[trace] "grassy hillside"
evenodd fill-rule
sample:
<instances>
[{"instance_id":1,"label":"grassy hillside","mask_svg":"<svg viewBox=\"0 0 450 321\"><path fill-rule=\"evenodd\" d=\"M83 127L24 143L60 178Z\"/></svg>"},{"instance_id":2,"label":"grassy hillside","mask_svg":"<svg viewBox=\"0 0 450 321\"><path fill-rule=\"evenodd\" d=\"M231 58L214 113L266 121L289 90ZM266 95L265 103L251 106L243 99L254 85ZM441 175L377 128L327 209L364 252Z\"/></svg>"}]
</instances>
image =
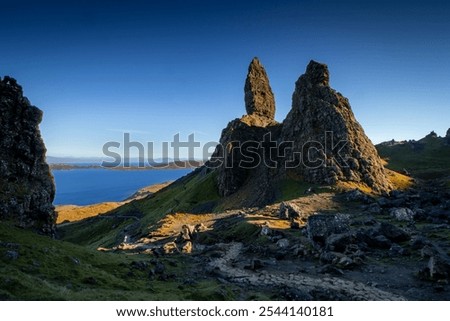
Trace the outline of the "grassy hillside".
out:
<instances>
[{"instance_id":1,"label":"grassy hillside","mask_svg":"<svg viewBox=\"0 0 450 321\"><path fill-rule=\"evenodd\" d=\"M392 146L384 144L380 144L376 146L380 156L388 162L387 167L396 171L402 171L406 170L416 177L426 179L441 178L446 176L450 176L450 146L446 144L444 139L430 135L416 142L406 142L398 144Z\"/></svg>"},{"instance_id":2,"label":"grassy hillside","mask_svg":"<svg viewBox=\"0 0 450 321\"><path fill-rule=\"evenodd\" d=\"M102 246L110 247L121 242L125 235L134 236L142 235L152 231L159 220L169 213L178 212L189 212L200 213L213 211L218 204L219 198L215 182L215 173L197 170L177 181L148 198L131 202L110 212L107 214L81 221L81 222L65 225L60 228L60 236L65 240L95 248Z\"/></svg>"},{"instance_id":3,"label":"grassy hillside","mask_svg":"<svg viewBox=\"0 0 450 321\"><path fill-rule=\"evenodd\" d=\"M158 228L158 222L168 214L177 212L200 213L221 212L230 208L241 208L243 200L248 199L251 193L255 193L255 185L244 186L239 192L224 198L219 197L216 185L216 172L199 169L147 198L131 202L117 208L104 215L100 215L77 222L60 225L59 230L59 235L61 239L94 249L101 247L111 247L116 246L122 242L125 236L131 237L132 240L141 238ZM289 177L274 183L275 197L273 202L279 202L305 196L305 191L312 187L315 193L330 192L332 189L304 182L300 177ZM370 192L370 188L365 187L360 184L343 185L334 187L335 191L358 188ZM409 179L400 174L393 174L391 179L400 176L402 184L394 183L402 188L409 186Z\"/></svg>"},{"instance_id":4,"label":"grassy hillside","mask_svg":"<svg viewBox=\"0 0 450 321\"><path fill-rule=\"evenodd\" d=\"M232 288L227 287L208 277L198 278L194 284L185 281L190 279L192 259L187 256L173 255L168 258L156 258L146 255L128 255L120 253L106 253L93 250L67 242L55 240L18 228L8 222L0 222L0 300L213 300L234 299ZM155 265L164 266L164 271L159 273Z\"/></svg>"}]
</instances>

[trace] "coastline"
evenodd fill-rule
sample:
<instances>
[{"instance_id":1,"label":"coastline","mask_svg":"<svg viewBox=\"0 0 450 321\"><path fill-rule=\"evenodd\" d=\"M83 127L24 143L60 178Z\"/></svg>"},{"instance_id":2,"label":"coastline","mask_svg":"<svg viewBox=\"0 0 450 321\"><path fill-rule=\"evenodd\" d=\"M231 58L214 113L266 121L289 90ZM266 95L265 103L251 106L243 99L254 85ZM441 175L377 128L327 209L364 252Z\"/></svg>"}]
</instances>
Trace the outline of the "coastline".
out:
<instances>
[{"instance_id":1,"label":"coastline","mask_svg":"<svg viewBox=\"0 0 450 321\"><path fill-rule=\"evenodd\" d=\"M157 183L140 189L122 201L116 202L104 202L85 205L74 205L70 204L60 205L56 205L55 209L58 214L57 221L57 225L71 223L99 215L104 214L130 202L148 197L173 183L173 180L161 183Z\"/></svg>"}]
</instances>

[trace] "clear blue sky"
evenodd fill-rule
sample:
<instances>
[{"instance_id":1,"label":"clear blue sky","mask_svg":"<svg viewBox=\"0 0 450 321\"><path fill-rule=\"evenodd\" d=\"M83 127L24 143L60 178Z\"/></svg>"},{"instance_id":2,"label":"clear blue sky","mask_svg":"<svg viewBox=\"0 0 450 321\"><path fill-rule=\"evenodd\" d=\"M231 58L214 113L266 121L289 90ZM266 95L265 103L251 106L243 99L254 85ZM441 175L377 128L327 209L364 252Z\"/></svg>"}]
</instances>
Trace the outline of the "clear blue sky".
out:
<instances>
[{"instance_id":1,"label":"clear blue sky","mask_svg":"<svg viewBox=\"0 0 450 321\"><path fill-rule=\"evenodd\" d=\"M131 138L140 142L169 140L178 132L184 140L192 132L202 142L219 139L221 131L229 121L245 114L243 88L248 65L254 56L258 56L268 72L277 103L276 119L282 122L290 108L294 83L303 72L310 59L328 63L331 75L331 86L349 98L356 117L374 143L390 139L419 139L434 129L441 137L450 126L450 5L443 1L402 2L388 1L180 1L48 1L30 2L0 0L0 75L12 75L24 87L25 95L45 113L41 128L50 156L102 156L102 145L108 141L121 141L123 131L131 132Z\"/></svg>"}]
</instances>

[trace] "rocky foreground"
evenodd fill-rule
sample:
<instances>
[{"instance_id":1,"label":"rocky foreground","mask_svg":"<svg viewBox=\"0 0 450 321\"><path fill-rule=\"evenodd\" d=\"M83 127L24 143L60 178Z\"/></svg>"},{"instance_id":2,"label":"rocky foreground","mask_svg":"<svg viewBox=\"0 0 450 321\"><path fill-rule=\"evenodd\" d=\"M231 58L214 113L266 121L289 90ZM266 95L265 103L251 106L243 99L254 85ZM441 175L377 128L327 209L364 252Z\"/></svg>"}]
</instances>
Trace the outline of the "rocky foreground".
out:
<instances>
[{"instance_id":1,"label":"rocky foreground","mask_svg":"<svg viewBox=\"0 0 450 321\"><path fill-rule=\"evenodd\" d=\"M332 193L313 194L287 202L277 203L260 209L251 208L214 214L199 214L177 213L164 218L155 230L146 237L133 241L123 243L113 249L99 248L104 251L148 254L152 257L175 257L188 254L189 260L185 277L197 283L204 274L226 284L231 284L258 292L269 294L278 299L311 300L449 300L450 296L448 283L450 276L450 193L436 182L429 182L409 190L393 192L389 195L375 199L356 190L338 194ZM163 271L158 277L164 277Z\"/></svg>"}]
</instances>

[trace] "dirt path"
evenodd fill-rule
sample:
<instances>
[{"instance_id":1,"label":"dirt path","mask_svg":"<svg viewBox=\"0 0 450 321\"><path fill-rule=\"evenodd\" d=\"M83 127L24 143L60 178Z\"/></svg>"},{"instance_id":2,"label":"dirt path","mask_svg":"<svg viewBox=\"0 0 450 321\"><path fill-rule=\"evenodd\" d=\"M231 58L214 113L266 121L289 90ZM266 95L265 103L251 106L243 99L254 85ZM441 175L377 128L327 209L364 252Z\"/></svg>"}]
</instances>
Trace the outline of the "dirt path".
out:
<instances>
[{"instance_id":1,"label":"dirt path","mask_svg":"<svg viewBox=\"0 0 450 321\"><path fill-rule=\"evenodd\" d=\"M233 282L244 284L250 284L256 286L285 286L303 289L310 291L315 289L320 291L327 290L344 294L350 300L381 300L385 301L390 300L406 300L403 297L359 283L331 277L317 278L312 277L301 274L286 273L280 272L274 273L270 273L263 271L254 272L233 266L233 262L239 257L243 247L243 243L231 243L226 245L228 248L224 256L213 260L209 265L214 269L218 269L222 275L224 275Z\"/></svg>"}]
</instances>

